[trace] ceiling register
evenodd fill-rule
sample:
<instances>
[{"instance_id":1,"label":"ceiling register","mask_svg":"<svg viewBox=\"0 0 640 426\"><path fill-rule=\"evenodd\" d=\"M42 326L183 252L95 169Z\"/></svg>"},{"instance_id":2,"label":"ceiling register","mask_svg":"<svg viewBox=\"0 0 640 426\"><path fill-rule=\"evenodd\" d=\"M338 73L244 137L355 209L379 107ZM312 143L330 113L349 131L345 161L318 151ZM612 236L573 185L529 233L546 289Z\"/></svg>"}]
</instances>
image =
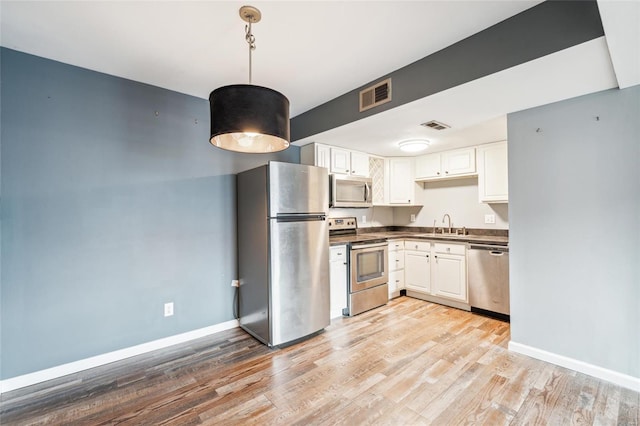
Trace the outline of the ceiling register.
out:
<instances>
[{"instance_id":1,"label":"ceiling register","mask_svg":"<svg viewBox=\"0 0 640 426\"><path fill-rule=\"evenodd\" d=\"M242 6L239 11L240 16L247 24L245 28L245 38L249 46L249 84L240 84L221 87L213 91L209 96L211 125L211 133L210 144L226 150L245 153L270 153L284 150L290 145L289 101L284 95L272 89L251 84L252 76L252 51L256 48L254 35L252 33L252 24L259 22L261 18L261 13L257 8L250 6Z\"/></svg>"}]
</instances>

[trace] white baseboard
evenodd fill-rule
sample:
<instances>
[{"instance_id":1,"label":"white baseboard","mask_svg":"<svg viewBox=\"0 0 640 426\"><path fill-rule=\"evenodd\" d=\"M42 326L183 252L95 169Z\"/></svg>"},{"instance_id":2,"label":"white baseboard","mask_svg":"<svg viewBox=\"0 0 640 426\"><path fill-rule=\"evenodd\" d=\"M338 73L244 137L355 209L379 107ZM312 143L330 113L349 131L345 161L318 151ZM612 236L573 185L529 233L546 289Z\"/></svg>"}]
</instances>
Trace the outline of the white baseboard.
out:
<instances>
[{"instance_id":1,"label":"white baseboard","mask_svg":"<svg viewBox=\"0 0 640 426\"><path fill-rule=\"evenodd\" d=\"M232 320L226 322L157 340L107 353L69 363L23 375L14 377L0 381L0 394L81 371L118 361L138 355L214 334L218 332L238 327L239 325L238 320Z\"/></svg>"},{"instance_id":2,"label":"white baseboard","mask_svg":"<svg viewBox=\"0 0 640 426\"><path fill-rule=\"evenodd\" d=\"M640 393L640 378L631 376L591 364L578 360L549 352L533 347L515 342L510 341L508 346L509 350L518 353L525 355L586 374L615 384L635 391Z\"/></svg>"}]
</instances>

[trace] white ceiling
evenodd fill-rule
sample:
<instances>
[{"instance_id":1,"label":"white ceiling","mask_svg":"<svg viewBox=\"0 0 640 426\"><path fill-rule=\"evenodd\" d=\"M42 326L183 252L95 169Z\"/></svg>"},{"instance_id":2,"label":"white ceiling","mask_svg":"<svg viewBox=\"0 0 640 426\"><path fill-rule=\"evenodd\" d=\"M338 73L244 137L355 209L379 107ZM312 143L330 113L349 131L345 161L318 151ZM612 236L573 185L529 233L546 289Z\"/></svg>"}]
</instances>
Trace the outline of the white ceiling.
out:
<instances>
[{"instance_id":1,"label":"white ceiling","mask_svg":"<svg viewBox=\"0 0 640 426\"><path fill-rule=\"evenodd\" d=\"M5 47L204 98L216 87L248 82L248 51L244 36L244 22L239 18L238 9L243 3L236 1L2 1L0 5L0 43ZM253 83L270 87L282 92L290 99L292 117L428 55L537 4L539 0L457 1L252 1L262 12L263 20L252 28L258 45L253 57ZM313 140L362 150L381 155L401 155L393 144L411 134L410 126L436 118L455 127L433 137L432 150L491 141L506 138L505 113L582 94L617 86L616 77L627 85L640 84L637 53L640 49L638 1L599 1L608 45L601 40L578 46L429 97L296 143L303 144ZM533 79L536 83L523 89L521 82ZM608 55L614 53L615 75Z\"/></svg>"}]
</instances>

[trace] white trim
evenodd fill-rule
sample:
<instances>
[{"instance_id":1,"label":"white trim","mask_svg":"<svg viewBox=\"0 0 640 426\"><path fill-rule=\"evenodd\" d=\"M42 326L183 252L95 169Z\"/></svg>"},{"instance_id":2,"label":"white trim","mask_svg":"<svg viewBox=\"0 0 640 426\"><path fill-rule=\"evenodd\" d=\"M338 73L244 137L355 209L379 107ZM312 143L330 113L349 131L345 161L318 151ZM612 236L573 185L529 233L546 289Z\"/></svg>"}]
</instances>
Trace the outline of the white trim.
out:
<instances>
[{"instance_id":1,"label":"white trim","mask_svg":"<svg viewBox=\"0 0 640 426\"><path fill-rule=\"evenodd\" d=\"M635 391L640 393L640 378L628 375L601 367L578 360L546 351L516 342L510 341L507 348L511 351L525 355L570 369L598 378Z\"/></svg>"},{"instance_id":2,"label":"white trim","mask_svg":"<svg viewBox=\"0 0 640 426\"><path fill-rule=\"evenodd\" d=\"M84 359L23 375L14 377L0 381L0 394L31 385L103 365L174 345L214 334L218 332L238 327L240 325L236 319L211 326L168 337Z\"/></svg>"}]
</instances>

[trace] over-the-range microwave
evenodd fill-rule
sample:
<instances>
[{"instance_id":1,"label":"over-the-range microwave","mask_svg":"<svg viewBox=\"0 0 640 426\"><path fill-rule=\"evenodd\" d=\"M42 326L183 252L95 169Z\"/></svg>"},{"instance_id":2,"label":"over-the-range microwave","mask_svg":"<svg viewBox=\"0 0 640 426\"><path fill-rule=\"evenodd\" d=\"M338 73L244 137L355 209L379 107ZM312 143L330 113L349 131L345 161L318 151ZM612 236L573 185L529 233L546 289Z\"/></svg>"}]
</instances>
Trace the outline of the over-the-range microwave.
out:
<instances>
[{"instance_id":1,"label":"over-the-range microwave","mask_svg":"<svg viewBox=\"0 0 640 426\"><path fill-rule=\"evenodd\" d=\"M372 178L343 176L345 175L332 174L330 177L330 207L337 207L366 208L372 206Z\"/></svg>"}]
</instances>

